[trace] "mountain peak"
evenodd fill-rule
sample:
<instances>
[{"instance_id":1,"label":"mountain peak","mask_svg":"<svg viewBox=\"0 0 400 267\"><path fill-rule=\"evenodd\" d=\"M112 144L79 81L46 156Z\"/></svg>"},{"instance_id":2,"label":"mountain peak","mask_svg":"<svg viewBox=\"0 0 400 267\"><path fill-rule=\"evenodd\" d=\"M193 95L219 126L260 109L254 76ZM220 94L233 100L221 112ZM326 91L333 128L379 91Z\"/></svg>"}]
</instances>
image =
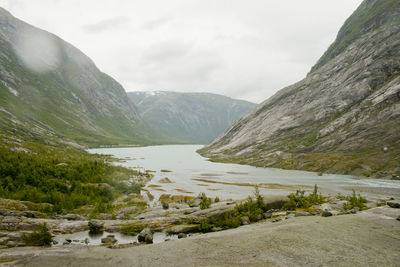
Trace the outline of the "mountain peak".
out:
<instances>
[{"instance_id":1,"label":"mountain peak","mask_svg":"<svg viewBox=\"0 0 400 267\"><path fill-rule=\"evenodd\" d=\"M386 24L400 22L400 12L399 8L400 4L400 0L365 0L345 22L339 31L334 42L312 68L311 73L323 66L332 59L341 53L346 50L346 48L363 35L373 32Z\"/></svg>"}]
</instances>

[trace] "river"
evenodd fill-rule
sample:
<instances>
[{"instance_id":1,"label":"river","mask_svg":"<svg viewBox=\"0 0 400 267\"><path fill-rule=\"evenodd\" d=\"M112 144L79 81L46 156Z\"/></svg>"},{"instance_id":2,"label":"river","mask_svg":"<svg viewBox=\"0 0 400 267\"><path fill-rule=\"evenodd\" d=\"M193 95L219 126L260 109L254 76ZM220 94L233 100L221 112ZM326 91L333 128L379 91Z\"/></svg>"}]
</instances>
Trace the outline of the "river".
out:
<instances>
[{"instance_id":1,"label":"river","mask_svg":"<svg viewBox=\"0 0 400 267\"><path fill-rule=\"evenodd\" d=\"M316 183L324 194L329 194L333 195L338 193L351 194L351 189L355 189L363 194L384 195L400 195L400 181L376 179L363 179L347 175L327 174L320 176L316 173L312 172L255 167L244 165L219 163L211 162L195 152L203 146L199 145L165 145L160 146L89 149L90 153L108 154L121 159L117 164L127 167L136 167L140 169L153 170L155 177L144 187L157 199L162 194L197 196L201 191L210 197L218 197L222 199L242 199L253 194L255 184L259 185L260 193L267 195L277 195L288 194L298 189L303 189L310 192ZM159 182L168 177L171 183Z\"/></svg>"}]
</instances>

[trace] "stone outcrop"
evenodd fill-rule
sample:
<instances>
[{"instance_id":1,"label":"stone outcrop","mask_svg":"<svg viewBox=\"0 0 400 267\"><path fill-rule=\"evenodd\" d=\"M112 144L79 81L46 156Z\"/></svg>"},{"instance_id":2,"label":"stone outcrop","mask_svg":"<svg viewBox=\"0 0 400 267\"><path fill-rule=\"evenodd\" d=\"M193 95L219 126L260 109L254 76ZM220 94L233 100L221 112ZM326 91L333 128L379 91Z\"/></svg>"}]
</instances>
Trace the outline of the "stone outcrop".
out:
<instances>
[{"instance_id":1,"label":"stone outcrop","mask_svg":"<svg viewBox=\"0 0 400 267\"><path fill-rule=\"evenodd\" d=\"M99 220L92 220L88 222L88 224L90 232L95 233L103 232L104 230L104 222Z\"/></svg>"},{"instance_id":2,"label":"stone outcrop","mask_svg":"<svg viewBox=\"0 0 400 267\"><path fill-rule=\"evenodd\" d=\"M145 228L139 233L138 238L137 236L139 242L144 242L148 244L154 243L153 242L153 233L151 229L149 228Z\"/></svg>"}]
</instances>

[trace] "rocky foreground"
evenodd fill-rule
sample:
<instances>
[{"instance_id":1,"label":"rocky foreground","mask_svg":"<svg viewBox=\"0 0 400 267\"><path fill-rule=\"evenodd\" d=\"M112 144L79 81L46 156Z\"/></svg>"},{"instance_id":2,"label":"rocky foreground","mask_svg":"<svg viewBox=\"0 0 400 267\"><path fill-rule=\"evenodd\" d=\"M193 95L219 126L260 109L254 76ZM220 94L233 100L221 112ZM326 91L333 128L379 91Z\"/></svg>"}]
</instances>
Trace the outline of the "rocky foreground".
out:
<instances>
[{"instance_id":1,"label":"rocky foreground","mask_svg":"<svg viewBox=\"0 0 400 267\"><path fill-rule=\"evenodd\" d=\"M221 202L212 204L210 208L200 209L195 201L190 204L164 203L149 209L130 220L90 220L83 215L67 214L44 218L38 218L44 214L27 210L17 210L15 201L3 200L0 212L0 239L1 247L0 264L22 266L52 266L56 265L81 266L115 265L122 266L161 265L165 266L210 265L225 266L249 264L253 265L288 266L293 265L322 266L335 266L339 265L364 266L369 265L398 266L400 255L400 202L392 197L380 198L369 198L366 204L370 209L361 211L357 208L345 209L347 201L334 196L327 202L306 210L285 210L282 205L288 201L284 196L264 197L266 211L253 223L246 215L240 218L241 227L223 231L211 223L226 217L235 207L236 202ZM139 233L136 241L128 245L119 243L113 235L102 239L103 247L81 242L72 242L67 239L61 243L53 242L53 247L26 247L22 235L30 232L45 221L53 236L61 234L87 230L98 231ZM166 236L164 243L145 245L153 242L154 231L177 234L179 239L173 240ZM200 234L202 224L205 220L211 224L209 229L212 233ZM20 203L20 208L25 206Z\"/></svg>"},{"instance_id":2,"label":"rocky foreground","mask_svg":"<svg viewBox=\"0 0 400 267\"><path fill-rule=\"evenodd\" d=\"M298 217L274 223L265 222L241 227L236 229L190 237L183 239L151 245L138 246L122 249L109 249L104 247L88 246L67 246L47 248L34 248L28 247L3 250L1 254L2 261L11 260L8 264L18 266L149 266L232 266L249 264L253 266L398 266L400 259L400 221L396 220L400 213L400 209L391 208L387 206L382 206L355 214L328 217L316 216L308 216Z\"/></svg>"}]
</instances>

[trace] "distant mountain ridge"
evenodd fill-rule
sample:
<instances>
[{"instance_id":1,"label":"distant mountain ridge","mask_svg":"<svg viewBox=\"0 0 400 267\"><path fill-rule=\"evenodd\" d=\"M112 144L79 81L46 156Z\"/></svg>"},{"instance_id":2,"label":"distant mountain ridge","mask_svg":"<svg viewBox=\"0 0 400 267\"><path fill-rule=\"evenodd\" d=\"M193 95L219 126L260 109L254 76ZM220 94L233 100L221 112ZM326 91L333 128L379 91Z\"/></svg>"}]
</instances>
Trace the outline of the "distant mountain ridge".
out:
<instances>
[{"instance_id":1,"label":"distant mountain ridge","mask_svg":"<svg viewBox=\"0 0 400 267\"><path fill-rule=\"evenodd\" d=\"M166 142L165 138L152 130L143 122L134 105L129 100L123 87L112 78L98 69L90 58L85 55L75 47L52 34L34 27L14 17L7 11L0 7L0 135L13 136L28 140L49 142L63 140L67 142L74 141L85 145L96 146L106 144L152 144Z\"/></svg>"},{"instance_id":2,"label":"distant mountain ridge","mask_svg":"<svg viewBox=\"0 0 400 267\"><path fill-rule=\"evenodd\" d=\"M337 38L313 68L306 78L279 91L233 125L199 153L218 161L235 162L257 166L307 170L322 172L350 174L377 177L400 177L400 0L365 0L340 29Z\"/></svg>"},{"instance_id":3,"label":"distant mountain ridge","mask_svg":"<svg viewBox=\"0 0 400 267\"><path fill-rule=\"evenodd\" d=\"M143 120L155 129L165 135L181 140L192 143L208 143L225 130L229 125L254 108L256 104L241 100L234 99L220 95L208 93L186 93L163 91L155 91L153 92L128 92L128 95L138 109L139 113Z\"/></svg>"}]
</instances>

